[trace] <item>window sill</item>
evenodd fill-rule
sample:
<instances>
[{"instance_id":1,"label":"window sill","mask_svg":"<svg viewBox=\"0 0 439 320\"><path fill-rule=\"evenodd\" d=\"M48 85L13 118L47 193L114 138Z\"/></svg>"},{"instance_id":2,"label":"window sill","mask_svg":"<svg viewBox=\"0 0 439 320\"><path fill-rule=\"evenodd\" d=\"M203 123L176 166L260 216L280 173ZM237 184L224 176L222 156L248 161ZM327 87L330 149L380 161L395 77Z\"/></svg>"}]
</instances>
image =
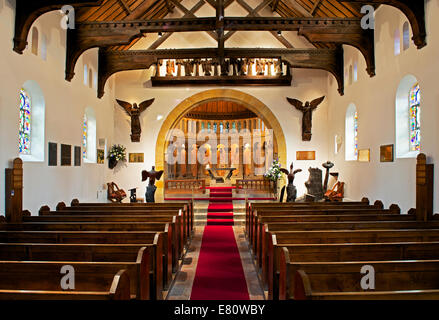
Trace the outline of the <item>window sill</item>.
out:
<instances>
[{"instance_id":1,"label":"window sill","mask_svg":"<svg viewBox=\"0 0 439 320\"><path fill-rule=\"evenodd\" d=\"M23 162L34 163L43 163L44 161L44 159L30 155L19 155Z\"/></svg>"},{"instance_id":2,"label":"window sill","mask_svg":"<svg viewBox=\"0 0 439 320\"><path fill-rule=\"evenodd\" d=\"M420 153L421 152L418 151L414 152L409 152L405 154L399 155L396 156L396 159L416 159L417 157Z\"/></svg>"}]
</instances>

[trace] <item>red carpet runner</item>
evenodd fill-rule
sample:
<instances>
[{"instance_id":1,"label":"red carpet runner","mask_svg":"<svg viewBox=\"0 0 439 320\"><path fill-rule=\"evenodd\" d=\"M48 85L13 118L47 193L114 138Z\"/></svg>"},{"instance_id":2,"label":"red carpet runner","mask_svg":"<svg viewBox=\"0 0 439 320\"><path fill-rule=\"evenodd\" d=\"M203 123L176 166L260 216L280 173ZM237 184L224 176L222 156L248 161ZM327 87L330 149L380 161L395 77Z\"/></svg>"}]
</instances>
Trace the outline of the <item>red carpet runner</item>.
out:
<instances>
[{"instance_id":1,"label":"red carpet runner","mask_svg":"<svg viewBox=\"0 0 439 320\"><path fill-rule=\"evenodd\" d=\"M205 229L194 282L191 296L191 300L249 300L248 290L240 256L236 242L233 229L234 222L233 215L232 188L210 188L210 200L208 209L207 224Z\"/></svg>"}]
</instances>

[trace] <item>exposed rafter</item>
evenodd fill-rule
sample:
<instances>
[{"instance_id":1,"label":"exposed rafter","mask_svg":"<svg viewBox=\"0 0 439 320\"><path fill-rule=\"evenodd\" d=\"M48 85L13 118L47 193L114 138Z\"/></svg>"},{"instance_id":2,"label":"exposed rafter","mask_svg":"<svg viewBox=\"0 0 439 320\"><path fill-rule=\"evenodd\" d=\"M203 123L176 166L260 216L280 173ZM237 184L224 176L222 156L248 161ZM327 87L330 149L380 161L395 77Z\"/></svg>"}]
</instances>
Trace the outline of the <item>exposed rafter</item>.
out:
<instances>
[{"instance_id":1,"label":"exposed rafter","mask_svg":"<svg viewBox=\"0 0 439 320\"><path fill-rule=\"evenodd\" d=\"M366 59L368 72L372 77L375 73L374 42L374 35L373 30L365 30L361 28L361 18L344 19L336 18L275 18L255 17L251 18L225 17L221 22L225 31L296 31L301 35L305 36L310 42L316 42L352 45L360 50ZM77 60L84 51L96 47L105 47L130 43L133 39L141 37L144 33L202 31L216 31L218 36L217 18L189 18L187 19L171 19L140 21L122 21L78 23L75 30L69 30L67 36L67 49L66 80L72 80L74 73L74 68Z\"/></svg>"},{"instance_id":2,"label":"exposed rafter","mask_svg":"<svg viewBox=\"0 0 439 320\"><path fill-rule=\"evenodd\" d=\"M217 48L207 48L203 49L179 49L159 50L137 51L119 51L100 49L99 56L98 98L104 96L104 89L106 82L110 76L118 72L132 70L142 70L150 68L153 65L157 64L159 60L168 59L218 58L219 53ZM280 59L284 62L288 63L291 68L299 68L318 69L327 71L334 75L338 83L340 95L344 93L344 74L343 49L339 47L336 49L265 49L243 48L224 48L224 58L240 58L244 57L259 58L271 58Z\"/></svg>"},{"instance_id":3,"label":"exposed rafter","mask_svg":"<svg viewBox=\"0 0 439 320\"><path fill-rule=\"evenodd\" d=\"M76 8L82 7L97 6L102 4L103 0L61 0L16 0L15 36L14 37L14 46L13 50L20 54L22 54L27 45L27 40L30 29L33 23L43 14L52 11L59 10L66 5L70 5Z\"/></svg>"}]
</instances>

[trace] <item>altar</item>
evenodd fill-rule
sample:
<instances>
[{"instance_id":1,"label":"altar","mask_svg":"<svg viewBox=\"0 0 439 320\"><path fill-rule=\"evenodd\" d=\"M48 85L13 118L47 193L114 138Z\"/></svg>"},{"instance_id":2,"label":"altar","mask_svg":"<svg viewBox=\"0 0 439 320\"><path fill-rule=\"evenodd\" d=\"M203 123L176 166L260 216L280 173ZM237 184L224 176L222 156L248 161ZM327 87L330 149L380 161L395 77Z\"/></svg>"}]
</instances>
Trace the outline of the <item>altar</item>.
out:
<instances>
[{"instance_id":1,"label":"altar","mask_svg":"<svg viewBox=\"0 0 439 320\"><path fill-rule=\"evenodd\" d=\"M233 177L233 172L238 169L236 168L211 168L207 167L206 169L208 170L210 177L218 183L225 183L226 180L231 180L232 175ZM212 172L212 170L216 172L221 171L228 171L228 174L223 177L219 177L215 176Z\"/></svg>"}]
</instances>

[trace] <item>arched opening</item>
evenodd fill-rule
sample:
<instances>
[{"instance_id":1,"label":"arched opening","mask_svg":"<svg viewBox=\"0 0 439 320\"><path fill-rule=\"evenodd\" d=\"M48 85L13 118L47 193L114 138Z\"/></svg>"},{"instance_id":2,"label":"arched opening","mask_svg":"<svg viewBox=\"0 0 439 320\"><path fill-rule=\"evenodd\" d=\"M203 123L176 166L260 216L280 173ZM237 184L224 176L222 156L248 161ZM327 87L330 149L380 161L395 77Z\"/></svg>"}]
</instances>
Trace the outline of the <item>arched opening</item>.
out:
<instances>
[{"instance_id":1,"label":"arched opening","mask_svg":"<svg viewBox=\"0 0 439 320\"><path fill-rule=\"evenodd\" d=\"M37 28L35 27L33 27L32 30L32 37L31 50L34 55L38 55L39 47L39 32Z\"/></svg>"},{"instance_id":2,"label":"arched opening","mask_svg":"<svg viewBox=\"0 0 439 320\"><path fill-rule=\"evenodd\" d=\"M226 121L222 118L223 126L223 131L231 128L237 131L241 131L245 129L250 129L251 124L253 127L264 124L264 129L272 130L273 139L262 144L263 146L262 150L270 148L274 150L273 154L281 162L283 166L286 166L286 144L283 132L278 121L267 106L254 97L243 92L231 89L214 89L199 93L186 99L177 106L168 116L165 120L159 133L156 148L156 169L168 171L166 157L171 138L169 134L173 128L183 128L182 120L193 110L207 103L215 103L218 101L222 101L239 105L255 115L257 118L249 118L237 120L233 119ZM252 141L248 142L241 139L238 143L235 141L227 145L226 149L229 165L237 161L243 162L243 153L241 147L245 147L249 142L249 149L252 149ZM221 121L209 120L203 120L195 126L199 132L205 132L202 134L219 134ZM217 149L217 145L213 148L205 148L199 143L192 143L197 149L205 152L205 158L208 159L216 160L216 157L212 157L212 151ZM163 181L157 184L159 192L163 193ZM271 165L273 159L266 159L265 164ZM205 168L200 167L196 172L202 172ZM240 156L237 155L236 144L240 152ZM245 170L241 167L240 178ZM193 168L190 169L185 172L195 172ZM191 145L187 143L184 145Z\"/></svg>"},{"instance_id":3,"label":"arched opening","mask_svg":"<svg viewBox=\"0 0 439 320\"><path fill-rule=\"evenodd\" d=\"M396 31L395 29L394 40L394 55L396 56L400 54L401 52L401 38L399 29L397 29Z\"/></svg>"},{"instance_id":4,"label":"arched opening","mask_svg":"<svg viewBox=\"0 0 439 320\"><path fill-rule=\"evenodd\" d=\"M87 107L85 110L83 121L82 130L82 140L83 158L85 163L96 163L97 159L96 140L96 118L95 113L93 108Z\"/></svg>"},{"instance_id":5,"label":"arched opening","mask_svg":"<svg viewBox=\"0 0 439 320\"><path fill-rule=\"evenodd\" d=\"M19 121L20 125L19 134L19 154L23 161L44 161L45 131L45 100L44 95L38 83L32 80L29 80L24 83L19 93L20 97L19 103L20 109L20 117Z\"/></svg>"},{"instance_id":6,"label":"arched opening","mask_svg":"<svg viewBox=\"0 0 439 320\"><path fill-rule=\"evenodd\" d=\"M345 157L346 161L358 161L358 112L356 107L354 104L350 104L347 109L346 113L345 126Z\"/></svg>"},{"instance_id":7,"label":"arched opening","mask_svg":"<svg viewBox=\"0 0 439 320\"><path fill-rule=\"evenodd\" d=\"M395 106L396 154L397 158L414 158L419 154L421 147L421 89L418 81L416 77L412 75L408 75L402 79L397 90Z\"/></svg>"},{"instance_id":8,"label":"arched opening","mask_svg":"<svg viewBox=\"0 0 439 320\"><path fill-rule=\"evenodd\" d=\"M410 27L408 22L406 21L403 25L403 49L404 51L408 49L409 49L410 45Z\"/></svg>"}]
</instances>

